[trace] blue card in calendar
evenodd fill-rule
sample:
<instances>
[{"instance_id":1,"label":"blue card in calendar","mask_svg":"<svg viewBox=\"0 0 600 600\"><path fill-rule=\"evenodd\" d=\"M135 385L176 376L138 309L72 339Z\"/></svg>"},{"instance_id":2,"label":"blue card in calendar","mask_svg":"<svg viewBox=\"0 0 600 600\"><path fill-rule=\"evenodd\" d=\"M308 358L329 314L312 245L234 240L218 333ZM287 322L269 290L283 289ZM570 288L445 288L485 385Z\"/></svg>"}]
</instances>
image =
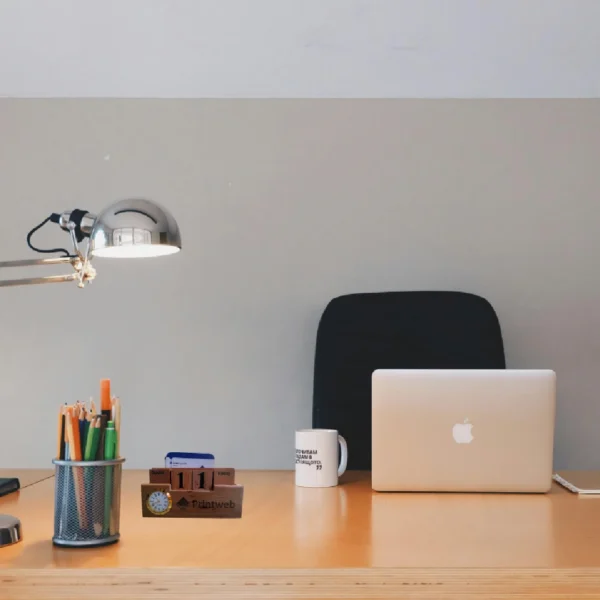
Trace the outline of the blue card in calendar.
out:
<instances>
[{"instance_id":1,"label":"blue card in calendar","mask_svg":"<svg viewBox=\"0 0 600 600\"><path fill-rule=\"evenodd\" d=\"M165 468L214 468L215 464L215 458L213 454L207 453L172 452L169 452L165 457Z\"/></svg>"}]
</instances>

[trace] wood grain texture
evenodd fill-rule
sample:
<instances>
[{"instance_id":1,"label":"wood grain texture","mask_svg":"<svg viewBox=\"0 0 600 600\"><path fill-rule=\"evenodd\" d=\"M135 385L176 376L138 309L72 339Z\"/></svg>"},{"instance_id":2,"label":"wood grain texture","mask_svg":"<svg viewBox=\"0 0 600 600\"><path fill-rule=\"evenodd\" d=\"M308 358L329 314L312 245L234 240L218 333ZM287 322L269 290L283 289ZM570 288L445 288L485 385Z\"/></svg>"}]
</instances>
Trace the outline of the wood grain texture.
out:
<instances>
[{"instance_id":1,"label":"wood grain texture","mask_svg":"<svg viewBox=\"0 0 600 600\"><path fill-rule=\"evenodd\" d=\"M63 600L100 599L122 600L136 598L152 600L190 598L214 598L241 599L274 598L323 600L360 599L399 599L432 600L482 598L489 600L512 600L526 598L554 600L565 598L572 600L600 598L600 569L594 569L430 569L234 570L160 569L95 570L91 569L59 570L36 569L23 572L19 570L0 570L0 600L36 600L59 599Z\"/></svg>"},{"instance_id":2,"label":"wood grain texture","mask_svg":"<svg viewBox=\"0 0 600 600\"><path fill-rule=\"evenodd\" d=\"M53 475L53 471L46 469L0 469L0 478L10 478L17 477L20 481L21 489L28 487L45 479L51 478ZM0 501L2 501L1 497Z\"/></svg>"},{"instance_id":3,"label":"wood grain texture","mask_svg":"<svg viewBox=\"0 0 600 600\"><path fill-rule=\"evenodd\" d=\"M144 517L160 519L171 518L206 518L210 519L221 518L242 518L242 513L244 487L237 485L218 485L210 490L203 489L189 490L173 490L170 484L142 484L141 489L141 498L140 509ZM170 496L173 503L168 513L160 515L153 514L148 507L147 502L150 495L156 491L167 492Z\"/></svg>"},{"instance_id":4,"label":"wood grain texture","mask_svg":"<svg viewBox=\"0 0 600 600\"><path fill-rule=\"evenodd\" d=\"M371 492L368 474L348 472L338 488L296 488L292 472L270 471L240 471L236 477L244 487L244 509L242 519L150 519L141 517L140 486L148 477L148 471L123 471L121 541L110 547L81 550L55 548L51 545L54 499L54 479L43 481L20 492L8 511L22 519L24 542L1 550L0 566L11 569L72 568L130 568L272 569L437 568L600 568L600 498L580 497L555 485L549 495L465 494L380 494Z\"/></svg>"}]
</instances>

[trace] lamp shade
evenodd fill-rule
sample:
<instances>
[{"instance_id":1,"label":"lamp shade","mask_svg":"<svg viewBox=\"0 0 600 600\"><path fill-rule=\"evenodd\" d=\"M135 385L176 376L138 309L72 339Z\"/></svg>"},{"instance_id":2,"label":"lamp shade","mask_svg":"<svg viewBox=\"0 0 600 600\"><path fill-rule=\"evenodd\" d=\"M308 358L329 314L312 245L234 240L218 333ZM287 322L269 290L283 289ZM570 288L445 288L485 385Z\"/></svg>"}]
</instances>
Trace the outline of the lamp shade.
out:
<instances>
[{"instance_id":1,"label":"lamp shade","mask_svg":"<svg viewBox=\"0 0 600 600\"><path fill-rule=\"evenodd\" d=\"M96 217L90 236L91 252L93 256L102 257L127 258L162 256L178 252L181 248L181 237L177 223L171 214L165 209L156 203L146 199L126 199L114 203Z\"/></svg>"}]
</instances>

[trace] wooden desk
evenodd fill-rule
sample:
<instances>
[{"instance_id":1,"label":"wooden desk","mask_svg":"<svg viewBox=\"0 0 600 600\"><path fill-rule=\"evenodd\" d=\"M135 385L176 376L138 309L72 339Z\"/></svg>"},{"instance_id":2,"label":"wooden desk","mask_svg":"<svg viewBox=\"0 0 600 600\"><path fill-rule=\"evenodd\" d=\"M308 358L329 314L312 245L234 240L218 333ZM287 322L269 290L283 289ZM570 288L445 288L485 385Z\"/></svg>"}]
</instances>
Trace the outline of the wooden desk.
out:
<instances>
[{"instance_id":1,"label":"wooden desk","mask_svg":"<svg viewBox=\"0 0 600 600\"><path fill-rule=\"evenodd\" d=\"M193 592L195 597L294 598L447 598L477 593L486 598L514 598L516 594L534 597L600 598L600 499L579 497L555 485L550 495L373 494L367 475L349 473L340 487L325 489L295 488L291 472L240 472L237 479L246 486L242 520L179 519L145 519L141 517L140 484L147 479L147 472L124 471L120 543L101 549L62 549L51 546L54 480L45 480L21 491L9 511L22 519L25 539L21 544L0 550L0 599L77 598L122 598L126 597L179 598Z\"/></svg>"},{"instance_id":2,"label":"wooden desk","mask_svg":"<svg viewBox=\"0 0 600 600\"><path fill-rule=\"evenodd\" d=\"M20 482L21 490L45 479L51 478L53 474L52 470L44 469L0 469L0 478L10 478L17 477ZM0 503L5 497L0 497Z\"/></svg>"}]
</instances>

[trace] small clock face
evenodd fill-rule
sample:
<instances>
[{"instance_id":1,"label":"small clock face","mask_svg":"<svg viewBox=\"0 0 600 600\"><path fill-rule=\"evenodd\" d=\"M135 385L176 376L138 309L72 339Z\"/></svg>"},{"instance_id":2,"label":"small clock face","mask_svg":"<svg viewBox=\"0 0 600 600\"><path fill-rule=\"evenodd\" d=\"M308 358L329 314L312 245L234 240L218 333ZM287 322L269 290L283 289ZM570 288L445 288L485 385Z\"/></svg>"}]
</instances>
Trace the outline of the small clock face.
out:
<instances>
[{"instance_id":1,"label":"small clock face","mask_svg":"<svg viewBox=\"0 0 600 600\"><path fill-rule=\"evenodd\" d=\"M146 502L147 507L154 515L163 515L169 512L172 506L172 500L170 494L167 492L157 490L151 493Z\"/></svg>"}]
</instances>

